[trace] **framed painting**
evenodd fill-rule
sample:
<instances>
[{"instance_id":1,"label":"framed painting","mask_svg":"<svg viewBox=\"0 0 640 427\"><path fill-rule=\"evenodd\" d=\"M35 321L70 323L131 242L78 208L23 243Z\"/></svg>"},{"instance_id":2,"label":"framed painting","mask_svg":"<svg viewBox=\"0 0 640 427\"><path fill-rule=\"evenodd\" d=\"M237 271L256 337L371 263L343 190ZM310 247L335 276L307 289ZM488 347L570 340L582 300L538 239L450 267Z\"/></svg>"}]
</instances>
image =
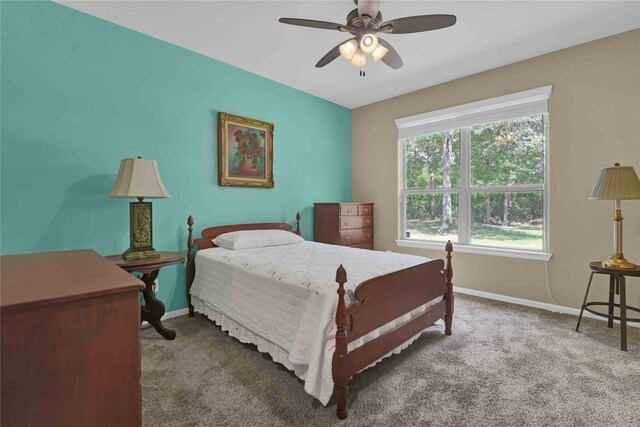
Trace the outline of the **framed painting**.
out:
<instances>
[{"instance_id":1,"label":"framed painting","mask_svg":"<svg viewBox=\"0 0 640 427\"><path fill-rule=\"evenodd\" d=\"M273 124L220 112L218 116L219 172L219 185L224 186L258 187L269 188L274 188L273 171Z\"/></svg>"}]
</instances>

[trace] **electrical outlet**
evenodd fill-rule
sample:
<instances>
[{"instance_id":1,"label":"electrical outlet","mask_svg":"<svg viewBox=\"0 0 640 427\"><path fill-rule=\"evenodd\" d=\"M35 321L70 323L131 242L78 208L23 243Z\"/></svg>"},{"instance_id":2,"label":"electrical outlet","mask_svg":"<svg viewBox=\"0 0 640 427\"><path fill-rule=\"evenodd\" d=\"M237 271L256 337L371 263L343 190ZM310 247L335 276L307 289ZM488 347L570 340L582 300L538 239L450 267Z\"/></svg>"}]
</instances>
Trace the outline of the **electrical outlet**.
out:
<instances>
[{"instance_id":1,"label":"electrical outlet","mask_svg":"<svg viewBox=\"0 0 640 427\"><path fill-rule=\"evenodd\" d=\"M153 292L155 293L159 292L159 283L158 279L155 279L153 285Z\"/></svg>"}]
</instances>

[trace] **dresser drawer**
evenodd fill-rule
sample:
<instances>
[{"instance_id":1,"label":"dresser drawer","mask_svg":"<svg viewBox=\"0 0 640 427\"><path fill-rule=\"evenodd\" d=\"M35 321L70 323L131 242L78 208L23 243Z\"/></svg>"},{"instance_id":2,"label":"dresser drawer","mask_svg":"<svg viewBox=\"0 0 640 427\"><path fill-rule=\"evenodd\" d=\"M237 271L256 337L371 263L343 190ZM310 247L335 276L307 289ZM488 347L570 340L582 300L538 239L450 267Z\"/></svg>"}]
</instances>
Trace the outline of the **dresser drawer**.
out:
<instances>
[{"instance_id":1,"label":"dresser drawer","mask_svg":"<svg viewBox=\"0 0 640 427\"><path fill-rule=\"evenodd\" d=\"M358 205L356 204L341 204L340 207L340 214L341 216L345 216L358 215Z\"/></svg>"},{"instance_id":2,"label":"dresser drawer","mask_svg":"<svg viewBox=\"0 0 640 427\"><path fill-rule=\"evenodd\" d=\"M361 204L359 205L358 206L358 215L372 215L373 213L373 205L371 204Z\"/></svg>"},{"instance_id":3,"label":"dresser drawer","mask_svg":"<svg viewBox=\"0 0 640 427\"><path fill-rule=\"evenodd\" d=\"M350 245L348 246L351 247L361 249L373 250L373 243L371 242L367 243L365 243Z\"/></svg>"},{"instance_id":4,"label":"dresser drawer","mask_svg":"<svg viewBox=\"0 0 640 427\"><path fill-rule=\"evenodd\" d=\"M372 227L373 223L373 217L370 215L366 216L348 216L340 217L340 229L352 229L368 227Z\"/></svg>"},{"instance_id":5,"label":"dresser drawer","mask_svg":"<svg viewBox=\"0 0 640 427\"><path fill-rule=\"evenodd\" d=\"M364 243L373 242L373 228L359 228L361 229L345 230L340 230L340 245L350 245Z\"/></svg>"}]
</instances>

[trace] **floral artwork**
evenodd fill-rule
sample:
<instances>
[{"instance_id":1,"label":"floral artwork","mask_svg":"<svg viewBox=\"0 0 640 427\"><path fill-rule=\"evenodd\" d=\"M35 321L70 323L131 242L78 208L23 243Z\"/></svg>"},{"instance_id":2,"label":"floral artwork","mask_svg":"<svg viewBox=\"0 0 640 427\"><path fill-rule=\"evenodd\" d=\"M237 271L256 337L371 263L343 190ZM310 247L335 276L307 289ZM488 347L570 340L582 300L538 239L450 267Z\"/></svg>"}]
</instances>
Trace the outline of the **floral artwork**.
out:
<instances>
[{"instance_id":1,"label":"floral artwork","mask_svg":"<svg viewBox=\"0 0 640 427\"><path fill-rule=\"evenodd\" d=\"M265 155L265 132L253 129L230 124L227 129L230 135L228 143L229 149L229 177L252 178L258 177L264 179L265 165L264 157Z\"/></svg>"},{"instance_id":2,"label":"floral artwork","mask_svg":"<svg viewBox=\"0 0 640 427\"><path fill-rule=\"evenodd\" d=\"M219 184L225 186L246 186L272 188L273 184L272 166L273 162L272 142L273 134L273 124L220 112L219 117Z\"/></svg>"}]
</instances>

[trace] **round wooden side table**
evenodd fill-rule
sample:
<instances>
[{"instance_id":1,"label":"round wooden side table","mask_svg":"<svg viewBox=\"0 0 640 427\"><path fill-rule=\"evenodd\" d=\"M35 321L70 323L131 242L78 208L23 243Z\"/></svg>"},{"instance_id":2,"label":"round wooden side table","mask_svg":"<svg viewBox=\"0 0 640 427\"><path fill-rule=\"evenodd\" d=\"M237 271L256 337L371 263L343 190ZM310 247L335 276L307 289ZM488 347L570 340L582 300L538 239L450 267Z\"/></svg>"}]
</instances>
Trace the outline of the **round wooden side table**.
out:
<instances>
[{"instance_id":1,"label":"round wooden side table","mask_svg":"<svg viewBox=\"0 0 640 427\"><path fill-rule=\"evenodd\" d=\"M113 255L105 257L128 272L138 272L143 274L141 279L145 284L143 295L145 301L145 305L141 307L141 322L146 321L153 326L158 333L168 340L172 340L176 337L176 332L167 328L162 325L161 318L165 313L165 307L163 303L154 296L153 285L158 275L160 268L170 265L184 262L184 254L177 252L159 252L160 257L134 260L124 260L121 255Z\"/></svg>"},{"instance_id":2,"label":"round wooden side table","mask_svg":"<svg viewBox=\"0 0 640 427\"><path fill-rule=\"evenodd\" d=\"M626 281L625 276L640 277L640 266L637 266L633 269L623 269L611 268L603 266L601 262L591 262L590 267L592 271L590 277L576 328L578 332L584 310L598 316L604 317L608 319L608 327L612 328L614 319L620 321L621 331L621 351L627 351L627 322L640 322L640 318L627 318L627 309L639 313L640 309L626 305ZM588 295L594 274L605 274L609 275L609 302L587 302ZM591 309L592 306L604 306L608 308L607 314ZM614 316L614 307L620 308L620 316ZM615 303L615 295L619 295L619 304Z\"/></svg>"}]
</instances>

